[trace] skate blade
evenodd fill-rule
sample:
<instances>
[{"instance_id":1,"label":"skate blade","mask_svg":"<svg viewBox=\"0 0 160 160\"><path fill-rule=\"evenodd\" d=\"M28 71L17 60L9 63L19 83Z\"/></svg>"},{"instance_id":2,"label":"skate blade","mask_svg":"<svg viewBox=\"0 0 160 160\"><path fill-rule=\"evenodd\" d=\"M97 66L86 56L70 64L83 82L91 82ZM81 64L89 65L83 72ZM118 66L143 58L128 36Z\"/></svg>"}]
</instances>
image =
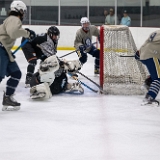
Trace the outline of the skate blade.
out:
<instances>
[{"instance_id":1,"label":"skate blade","mask_svg":"<svg viewBox=\"0 0 160 160\"><path fill-rule=\"evenodd\" d=\"M141 106L146 106L144 105L148 106L157 107L159 106L159 103L153 102L154 103L143 102L142 101Z\"/></svg>"},{"instance_id":2,"label":"skate blade","mask_svg":"<svg viewBox=\"0 0 160 160\"><path fill-rule=\"evenodd\" d=\"M3 106L2 111L16 111L20 110L20 106L12 106L8 107L10 106ZM13 108L9 108L11 107L12 107Z\"/></svg>"}]
</instances>

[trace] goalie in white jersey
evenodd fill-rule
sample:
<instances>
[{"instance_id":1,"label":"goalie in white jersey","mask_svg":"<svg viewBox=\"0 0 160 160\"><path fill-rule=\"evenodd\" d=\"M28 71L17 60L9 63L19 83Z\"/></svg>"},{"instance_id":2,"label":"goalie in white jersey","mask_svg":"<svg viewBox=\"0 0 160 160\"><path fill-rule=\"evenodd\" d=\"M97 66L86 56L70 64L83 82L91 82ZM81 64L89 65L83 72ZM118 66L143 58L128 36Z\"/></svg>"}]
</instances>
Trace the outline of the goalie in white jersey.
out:
<instances>
[{"instance_id":1,"label":"goalie in white jersey","mask_svg":"<svg viewBox=\"0 0 160 160\"><path fill-rule=\"evenodd\" d=\"M33 75L31 80L30 83L31 88L30 91L30 97L33 99L47 99L51 97L56 94L63 93L79 94L83 94L85 92L79 83L68 83L68 79L66 74L68 70L70 72L71 72L79 70L81 67L81 62L78 60L74 60L66 61L60 60L55 56L57 55L54 55L47 58L42 62L41 63L38 72L37 72Z\"/></svg>"},{"instance_id":2,"label":"goalie in white jersey","mask_svg":"<svg viewBox=\"0 0 160 160\"><path fill-rule=\"evenodd\" d=\"M97 74L99 74L99 58L100 53L99 49L97 49L94 45L93 47L92 36L94 36L98 38L99 41L100 37L100 33L99 29L95 26L94 25L90 25L90 22L88 18L86 17L82 17L80 22L82 26L76 33L76 34L74 42L74 47L80 50L77 53L79 57L80 62L83 64L87 62L87 53L95 57L94 69L94 73Z\"/></svg>"}]
</instances>

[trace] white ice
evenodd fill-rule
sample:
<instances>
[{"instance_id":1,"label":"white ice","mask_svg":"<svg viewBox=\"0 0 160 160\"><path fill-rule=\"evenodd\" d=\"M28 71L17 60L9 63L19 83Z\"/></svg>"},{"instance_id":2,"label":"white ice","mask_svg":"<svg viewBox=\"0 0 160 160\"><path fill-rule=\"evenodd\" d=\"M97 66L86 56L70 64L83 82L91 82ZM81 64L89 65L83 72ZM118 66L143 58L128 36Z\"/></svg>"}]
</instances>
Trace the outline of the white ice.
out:
<instances>
[{"instance_id":1,"label":"white ice","mask_svg":"<svg viewBox=\"0 0 160 160\"><path fill-rule=\"evenodd\" d=\"M21 50L16 53L16 59L20 67L23 74L22 78L16 92L15 99L22 103L21 110L13 112L11 111L5 112L0 110L0 160L160 160L160 107L142 106L140 105L144 96L124 96L102 95L95 93L84 87L85 91L84 95L75 95L59 94L46 101L34 101L29 98L29 90L24 87L25 78L27 63ZM93 72L94 60L90 55L88 61L82 68L81 72L98 83L99 83L99 78L94 76ZM3 93L7 79L4 79L0 85L0 98L2 102ZM97 87L89 81L80 75L79 79L91 87L97 90ZM66 57L66 59L76 59L77 57L76 53ZM71 51L58 51L58 55L60 56L70 52ZM159 95L157 100L160 100ZM69 81L72 81L69 77Z\"/></svg>"}]
</instances>

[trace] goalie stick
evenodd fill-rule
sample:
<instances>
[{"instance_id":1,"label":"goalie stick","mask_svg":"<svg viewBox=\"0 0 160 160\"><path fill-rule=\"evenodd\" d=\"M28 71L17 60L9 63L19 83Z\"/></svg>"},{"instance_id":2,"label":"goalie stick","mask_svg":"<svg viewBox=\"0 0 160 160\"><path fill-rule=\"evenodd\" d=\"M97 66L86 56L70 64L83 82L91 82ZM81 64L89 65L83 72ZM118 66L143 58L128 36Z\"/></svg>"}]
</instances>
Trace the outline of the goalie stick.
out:
<instances>
[{"instance_id":1,"label":"goalie stick","mask_svg":"<svg viewBox=\"0 0 160 160\"><path fill-rule=\"evenodd\" d=\"M73 76L69 73L68 73L71 77L79 83L81 84L92 91L96 93L98 93L98 90L96 90L90 87L81 81L75 76Z\"/></svg>"},{"instance_id":2,"label":"goalie stick","mask_svg":"<svg viewBox=\"0 0 160 160\"><path fill-rule=\"evenodd\" d=\"M103 88L98 84L85 75L79 71L76 72L78 73L90 81L98 87L100 91L100 93L102 93L106 94L103 90Z\"/></svg>"}]
</instances>

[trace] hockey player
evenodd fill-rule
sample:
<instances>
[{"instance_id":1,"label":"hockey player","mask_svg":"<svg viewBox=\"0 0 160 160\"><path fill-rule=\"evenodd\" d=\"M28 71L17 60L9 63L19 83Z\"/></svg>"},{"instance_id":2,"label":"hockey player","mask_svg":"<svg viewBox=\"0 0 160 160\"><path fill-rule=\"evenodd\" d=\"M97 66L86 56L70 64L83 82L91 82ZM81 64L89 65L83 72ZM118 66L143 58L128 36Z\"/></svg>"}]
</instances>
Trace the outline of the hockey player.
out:
<instances>
[{"instance_id":1,"label":"hockey player","mask_svg":"<svg viewBox=\"0 0 160 160\"><path fill-rule=\"evenodd\" d=\"M10 6L10 10L8 18L5 19L2 25L0 25L0 83L5 76L10 77L7 82L6 92L4 92L3 101L2 103L3 105L2 111L9 110L19 110L20 108L20 103L17 102L13 97L13 95L19 82L21 77L21 73L20 69L17 64L11 51L12 48L17 38L22 37L24 37L32 39L34 38L34 35L32 31L28 31L22 28L22 21L25 16L27 9L25 4L21 1L13 1ZM10 108L7 106L11 106Z\"/></svg>"},{"instance_id":2,"label":"hockey player","mask_svg":"<svg viewBox=\"0 0 160 160\"><path fill-rule=\"evenodd\" d=\"M43 60L48 57L57 53L57 50L58 40L60 36L60 32L58 28L56 26L52 26L48 29L47 33L42 34L38 35L37 36L33 41L26 43L22 48L24 54L28 62L27 72L26 76L25 85L26 83L26 88L29 87L30 87L30 81L35 70L35 65L36 67L37 61L38 59ZM42 50L36 45L39 45L46 49L46 50ZM22 42L26 39L24 38L23 37ZM46 52L47 49L47 51L49 51L50 52Z\"/></svg>"},{"instance_id":3,"label":"hockey player","mask_svg":"<svg viewBox=\"0 0 160 160\"><path fill-rule=\"evenodd\" d=\"M158 31L153 32L141 47L139 51L136 52L135 57L137 59L141 61L147 68L150 74L150 77L147 78L145 82L145 83L148 87L148 91L145 97L143 105L144 104L154 104L159 105L159 102L155 99L157 96L159 92L160 86L160 30L156 30Z\"/></svg>"},{"instance_id":4,"label":"hockey player","mask_svg":"<svg viewBox=\"0 0 160 160\"><path fill-rule=\"evenodd\" d=\"M82 94L85 92L79 83L68 83L66 72L69 71L71 72L79 70L81 68L81 64L79 60L65 61L61 61L58 59L57 59L56 55L54 55L47 58L42 62L41 63L38 72L37 72L33 75L31 80L30 83L31 88L30 91L30 97L33 99L47 99L51 97L55 94L62 93Z\"/></svg>"},{"instance_id":5,"label":"hockey player","mask_svg":"<svg viewBox=\"0 0 160 160\"><path fill-rule=\"evenodd\" d=\"M82 64L86 63L87 59L87 53L95 57L94 69L94 73L97 74L99 74L99 59L100 51L96 47L92 45L92 36L96 36L98 39L99 41L100 35L99 29L95 26L90 24L90 22L88 18L86 17L82 17L80 22L82 27L78 30L77 30L74 42L74 47L80 50L77 53L79 57L79 59Z\"/></svg>"}]
</instances>

